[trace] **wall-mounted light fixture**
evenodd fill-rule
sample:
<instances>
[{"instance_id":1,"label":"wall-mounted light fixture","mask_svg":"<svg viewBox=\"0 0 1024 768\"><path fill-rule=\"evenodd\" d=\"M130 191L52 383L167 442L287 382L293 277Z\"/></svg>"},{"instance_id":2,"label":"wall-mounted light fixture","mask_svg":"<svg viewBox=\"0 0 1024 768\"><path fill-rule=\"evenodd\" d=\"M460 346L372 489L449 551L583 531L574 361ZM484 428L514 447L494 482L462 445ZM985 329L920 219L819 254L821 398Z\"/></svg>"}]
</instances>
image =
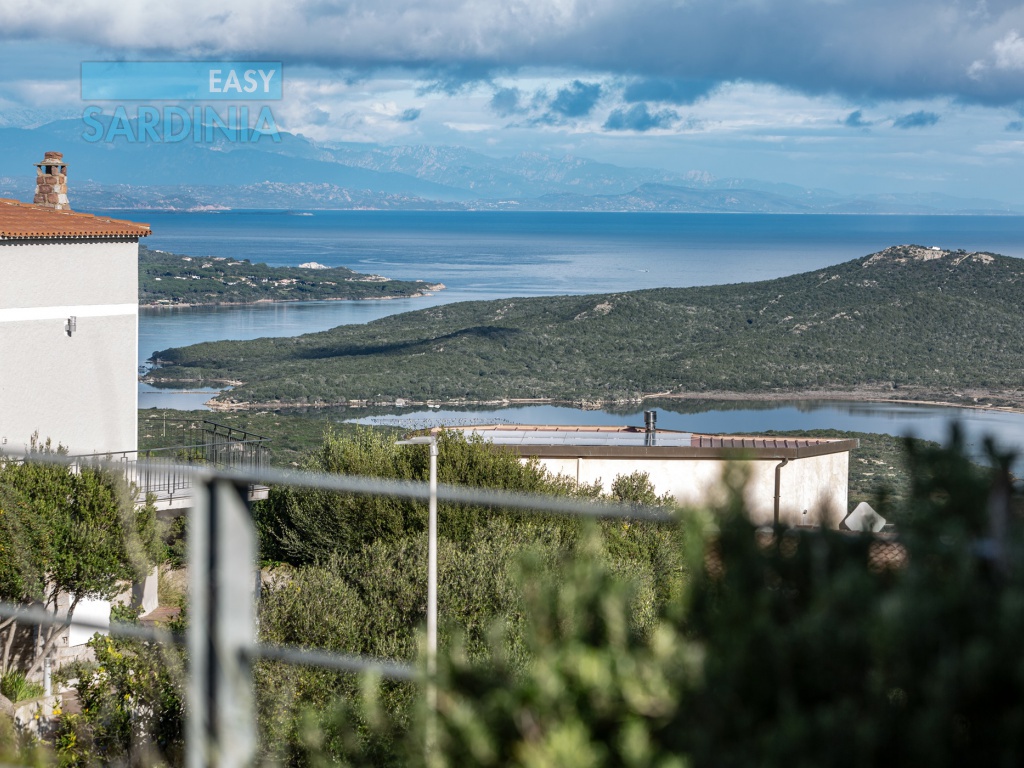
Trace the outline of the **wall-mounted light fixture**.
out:
<instances>
[{"instance_id":1,"label":"wall-mounted light fixture","mask_svg":"<svg viewBox=\"0 0 1024 768\"><path fill-rule=\"evenodd\" d=\"M77 316L70 316L65 325L65 331L69 337L77 330Z\"/></svg>"}]
</instances>

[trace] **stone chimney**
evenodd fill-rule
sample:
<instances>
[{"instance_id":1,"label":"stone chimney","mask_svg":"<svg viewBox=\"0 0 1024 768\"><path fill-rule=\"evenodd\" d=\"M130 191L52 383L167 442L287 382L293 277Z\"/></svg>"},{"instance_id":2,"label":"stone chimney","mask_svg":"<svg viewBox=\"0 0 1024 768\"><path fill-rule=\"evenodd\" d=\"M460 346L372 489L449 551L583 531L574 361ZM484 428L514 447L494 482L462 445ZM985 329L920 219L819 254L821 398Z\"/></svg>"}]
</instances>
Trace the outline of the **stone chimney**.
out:
<instances>
[{"instance_id":1,"label":"stone chimney","mask_svg":"<svg viewBox=\"0 0 1024 768\"><path fill-rule=\"evenodd\" d=\"M35 164L37 169L37 174L34 203L38 205L56 210L70 210L67 194L67 166L63 161L63 155L59 152L46 152L43 161Z\"/></svg>"}]
</instances>

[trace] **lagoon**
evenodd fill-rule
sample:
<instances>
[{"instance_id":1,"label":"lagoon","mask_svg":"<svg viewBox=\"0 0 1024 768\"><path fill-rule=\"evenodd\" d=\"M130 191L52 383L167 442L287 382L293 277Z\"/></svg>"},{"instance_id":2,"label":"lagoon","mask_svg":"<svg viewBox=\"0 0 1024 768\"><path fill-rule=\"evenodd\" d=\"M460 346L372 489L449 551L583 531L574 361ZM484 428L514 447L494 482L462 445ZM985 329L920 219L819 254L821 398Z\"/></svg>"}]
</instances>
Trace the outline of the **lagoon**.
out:
<instances>
[{"instance_id":1,"label":"lagoon","mask_svg":"<svg viewBox=\"0 0 1024 768\"><path fill-rule=\"evenodd\" d=\"M969 451L980 458L984 453L984 437L991 436L998 446L1024 454L1024 413L998 410L912 403L825 400L759 401L686 401L658 400L630 409L614 410L584 410L552 405L534 405L487 409L425 409L385 415L351 416L348 420L359 424L399 426L410 430L445 425L454 426L501 423L567 425L644 425L643 409L652 407L658 410L658 428L711 434L754 433L773 431L830 429L911 436L941 442L948 440L951 425L956 422L962 428Z\"/></svg>"}]
</instances>

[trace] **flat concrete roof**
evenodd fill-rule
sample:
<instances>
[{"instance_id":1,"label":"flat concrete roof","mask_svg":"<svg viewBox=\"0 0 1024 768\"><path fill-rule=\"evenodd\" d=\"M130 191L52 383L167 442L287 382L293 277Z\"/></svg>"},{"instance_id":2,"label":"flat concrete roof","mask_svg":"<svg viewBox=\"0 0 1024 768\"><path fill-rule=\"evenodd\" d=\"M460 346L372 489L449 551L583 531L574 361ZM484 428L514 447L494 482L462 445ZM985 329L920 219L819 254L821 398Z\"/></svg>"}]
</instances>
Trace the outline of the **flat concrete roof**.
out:
<instances>
[{"instance_id":1,"label":"flat concrete roof","mask_svg":"<svg viewBox=\"0 0 1024 768\"><path fill-rule=\"evenodd\" d=\"M754 436L722 436L658 429L652 436L642 427L619 427L515 425L503 424L436 428L432 431L447 429L461 432L467 436L477 435L495 445L505 447L520 455L542 458L598 457L615 458L715 458L743 456L754 459L794 459L849 451L859 447L859 440L854 439Z\"/></svg>"}]
</instances>

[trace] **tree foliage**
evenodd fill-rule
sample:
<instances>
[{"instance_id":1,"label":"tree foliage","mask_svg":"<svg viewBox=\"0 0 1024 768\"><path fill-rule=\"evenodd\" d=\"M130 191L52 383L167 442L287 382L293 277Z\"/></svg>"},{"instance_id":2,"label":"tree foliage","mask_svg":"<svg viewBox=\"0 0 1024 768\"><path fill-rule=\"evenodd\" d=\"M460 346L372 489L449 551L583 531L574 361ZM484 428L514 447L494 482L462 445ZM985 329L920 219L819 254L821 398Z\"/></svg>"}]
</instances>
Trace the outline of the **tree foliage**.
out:
<instances>
[{"instance_id":1,"label":"tree foliage","mask_svg":"<svg viewBox=\"0 0 1024 768\"><path fill-rule=\"evenodd\" d=\"M181 765L183 761L183 718L185 671L184 650L180 647L136 640L96 635L89 643L97 659L92 663L77 662L60 671L64 680L75 679L81 710L80 714L65 714L60 718L54 744L61 765L70 768L116 764L147 765ZM133 617L124 612L117 617L122 621L132 622ZM173 623L171 629L183 629L183 621Z\"/></svg>"},{"instance_id":2,"label":"tree foliage","mask_svg":"<svg viewBox=\"0 0 1024 768\"><path fill-rule=\"evenodd\" d=\"M311 762L331 754L351 765L369 765L380 759L350 745L375 744L373 733L391 733L395 764L511 766L750 766L902 764L948 766L969 764L1018 765L1024 755L1024 668L1016 661L1024 635L1024 506L1009 482L1007 458L991 454L991 467L980 467L967 459L958 435L948 448L909 446L914 509L896 543L869 535L823 530L754 530L743 511L741 476L731 477L729 501L712 515L693 513L682 516L670 542L690 574L680 595L656 603L648 620L636 621L645 603L642 580L615 570L595 529L545 569L528 553L515 582L522 599L522 656L508 654L508 635L500 624L483 655L453 635L440 660L438 714L433 722L421 708L403 744L393 736L397 725L380 714L382 698L369 695L364 706L377 719L353 717L353 706L334 728L348 737L307 743ZM434 750L424 757L424 738L432 727ZM896 560L883 556L896 545Z\"/></svg>"},{"instance_id":3,"label":"tree foliage","mask_svg":"<svg viewBox=\"0 0 1024 768\"><path fill-rule=\"evenodd\" d=\"M71 614L82 598L111 598L124 588L124 584L142 576L161 555L155 511L151 504L136 505L136 493L119 473L99 467L82 467L74 471L64 464L45 461L0 460L0 598L7 602L37 603L56 611L60 595L67 595ZM29 662L29 671L38 670L63 627L45 628L38 652ZM12 619L0 624L3 635L3 672L12 662L10 654L17 626ZM32 448L45 459L58 452L47 443Z\"/></svg>"},{"instance_id":4,"label":"tree foliage","mask_svg":"<svg viewBox=\"0 0 1024 768\"><path fill-rule=\"evenodd\" d=\"M372 542L392 541L427 530L427 505L423 502L379 495L338 494L324 491L275 486L266 501L256 505L254 513L264 558L299 565L325 560L338 553L353 552ZM550 475L537 462L522 463L513 453L492 450L479 438L466 439L460 432L442 432L438 438L438 482L490 489L595 497L600 491L595 487L578 487L564 478ZM328 428L321 446L310 455L303 467L309 471L365 476L385 479L427 481L429 471L429 456L424 446L396 446L394 434L363 428L343 437ZM441 537L457 541L468 541L489 512L482 507L442 505L439 520Z\"/></svg>"},{"instance_id":5,"label":"tree foliage","mask_svg":"<svg viewBox=\"0 0 1024 768\"><path fill-rule=\"evenodd\" d=\"M351 300L419 296L428 288L424 282L394 280L357 273L344 267L313 269L291 266L269 266L263 263L252 264L249 260L238 260L221 257L190 257L151 249L139 244L139 304L154 306L242 304L269 301L298 301L340 299Z\"/></svg>"},{"instance_id":6,"label":"tree foliage","mask_svg":"<svg viewBox=\"0 0 1024 768\"><path fill-rule=\"evenodd\" d=\"M947 448L909 443L910 499L898 540L828 530L754 529L743 510L743 472L737 468L727 477L728 497L719 509L681 513L672 525L643 525L629 521L566 526L556 518L498 514L474 520L470 537L442 535L439 557L441 635L436 716L425 711L422 684L398 683L264 661L256 669L264 760L300 765L666 766L964 765L1019 765L1024 755L1024 669L1017 660L1024 637L1024 504L1008 473L1009 459L991 451L988 467L970 462L958 434ZM342 536L331 555L278 570L260 599L260 639L394 659L421 659L419 630L425 610L425 537L414 527L366 540ZM621 480L619 493L650 500L644 477ZM135 689L124 675L108 696ZM353 456L343 466L366 466Z\"/></svg>"},{"instance_id":7,"label":"tree foliage","mask_svg":"<svg viewBox=\"0 0 1024 768\"><path fill-rule=\"evenodd\" d=\"M260 627L265 640L397 660L415 661L419 646L418 631L426 611L426 504L406 500L277 488L255 512L265 556L290 564L276 573L261 598ZM439 507L439 609L447 623L440 634L443 646L457 642L471 655L483 658L496 622L504 628L506 653L521 666L529 655L521 634L525 617L518 579L520 557L534 552L538 577L579 545L581 526L576 520L443 503ZM375 716L360 704L360 681L335 673L262 662L257 668L265 747L269 754L302 754L304 734L316 732L322 743L345 754L365 749L379 763L395 759L395 739L407 730L417 697L414 685L389 683L379 694L379 708L388 713L393 726L384 734L369 727ZM538 465L457 432L439 433L439 482L509 491L597 497L601 491L551 475ZM670 599L680 589L681 569L667 545L668 532L651 524L614 522L603 526L602 546L611 567L644 585L645 608L634 617L638 624L651 620L658 602ZM346 438L329 432L305 466L311 470L407 480L426 480L429 455L423 446L395 446L393 435L364 429ZM622 487L622 499L642 504L653 496L647 476L636 475ZM340 705L362 724L363 738L352 740L344 729L336 729L331 712Z\"/></svg>"}]
</instances>

